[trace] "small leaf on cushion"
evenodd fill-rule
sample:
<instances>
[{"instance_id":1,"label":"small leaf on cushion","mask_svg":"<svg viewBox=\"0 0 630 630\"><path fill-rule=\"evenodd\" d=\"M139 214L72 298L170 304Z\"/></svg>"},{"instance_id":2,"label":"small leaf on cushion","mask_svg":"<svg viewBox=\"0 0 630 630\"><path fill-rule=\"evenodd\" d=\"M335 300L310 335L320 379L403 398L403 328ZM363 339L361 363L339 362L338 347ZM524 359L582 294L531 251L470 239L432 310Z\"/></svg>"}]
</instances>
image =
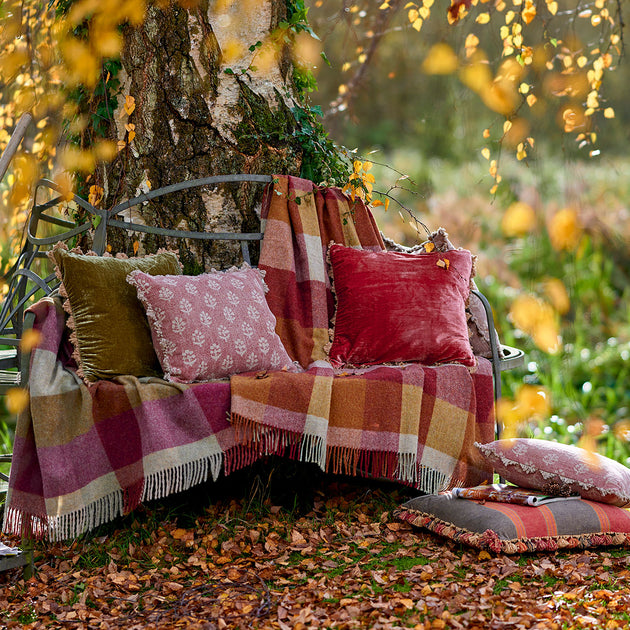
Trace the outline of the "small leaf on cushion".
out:
<instances>
[{"instance_id":1,"label":"small leaf on cushion","mask_svg":"<svg viewBox=\"0 0 630 630\"><path fill-rule=\"evenodd\" d=\"M585 499L621 506L630 504L630 469L616 461L598 454L577 447L544 440L527 438L515 438L495 441L487 444L475 444L487 462L494 467L495 472L516 485L545 491L550 487L558 488L565 492L577 492Z\"/></svg>"},{"instance_id":2,"label":"small leaf on cushion","mask_svg":"<svg viewBox=\"0 0 630 630\"><path fill-rule=\"evenodd\" d=\"M476 362L470 346L465 307L468 298L473 256L467 250L449 250L447 264L443 253L410 254L395 252L373 252L332 244L329 249L335 295L337 300L333 340L329 353L331 363L337 367L346 364L355 365L413 361L428 364L457 362L472 367Z\"/></svg>"},{"instance_id":3,"label":"small leaf on cushion","mask_svg":"<svg viewBox=\"0 0 630 630\"><path fill-rule=\"evenodd\" d=\"M139 271L129 274L128 282L136 288L138 297L144 305L149 321L154 344L167 380L175 382L196 382L225 378L241 372L289 369L295 369L275 330L276 321L267 304L265 297L265 287L259 270L247 267L193 276L150 276Z\"/></svg>"}]
</instances>

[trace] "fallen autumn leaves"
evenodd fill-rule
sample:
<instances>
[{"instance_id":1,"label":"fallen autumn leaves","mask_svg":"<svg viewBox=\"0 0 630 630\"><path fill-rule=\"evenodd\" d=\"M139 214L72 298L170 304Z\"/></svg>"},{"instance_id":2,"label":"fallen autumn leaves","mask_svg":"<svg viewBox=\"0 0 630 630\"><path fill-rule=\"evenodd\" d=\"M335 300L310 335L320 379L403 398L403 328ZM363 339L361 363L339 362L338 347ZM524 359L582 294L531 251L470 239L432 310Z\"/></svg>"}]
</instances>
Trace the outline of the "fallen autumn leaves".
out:
<instances>
[{"instance_id":1,"label":"fallen autumn leaves","mask_svg":"<svg viewBox=\"0 0 630 630\"><path fill-rule=\"evenodd\" d=\"M390 486L339 483L326 479L316 492L312 508L301 515L267 502L255 509L244 499L224 498L199 506L199 494L188 495L177 508L166 502L143 509L101 532L75 543L36 546L36 576L25 583L16 570L0 576L0 628L62 627L67 628L277 628L281 630L310 628L466 628L482 630L500 628L630 628L630 556L622 549L517 556L497 556L464 548L391 519L391 510L408 495Z\"/></svg>"}]
</instances>

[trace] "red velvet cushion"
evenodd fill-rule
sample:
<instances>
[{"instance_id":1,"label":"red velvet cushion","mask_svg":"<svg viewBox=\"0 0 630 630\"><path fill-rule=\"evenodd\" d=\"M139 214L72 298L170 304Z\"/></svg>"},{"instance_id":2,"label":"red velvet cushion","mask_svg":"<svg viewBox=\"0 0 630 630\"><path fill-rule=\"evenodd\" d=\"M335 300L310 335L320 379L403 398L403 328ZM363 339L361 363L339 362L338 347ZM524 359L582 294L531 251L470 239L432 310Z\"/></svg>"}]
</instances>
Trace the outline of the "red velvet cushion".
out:
<instances>
[{"instance_id":1,"label":"red velvet cushion","mask_svg":"<svg viewBox=\"0 0 630 630\"><path fill-rule=\"evenodd\" d=\"M413 254L380 251L374 252L332 244L329 251L337 304L333 343L329 353L330 362L337 367L346 364L355 365L413 361L430 364L458 362L468 366L475 366L475 360L469 340L465 309L465 305L468 297L472 267L472 254L465 250L454 250L443 253Z\"/></svg>"}]
</instances>

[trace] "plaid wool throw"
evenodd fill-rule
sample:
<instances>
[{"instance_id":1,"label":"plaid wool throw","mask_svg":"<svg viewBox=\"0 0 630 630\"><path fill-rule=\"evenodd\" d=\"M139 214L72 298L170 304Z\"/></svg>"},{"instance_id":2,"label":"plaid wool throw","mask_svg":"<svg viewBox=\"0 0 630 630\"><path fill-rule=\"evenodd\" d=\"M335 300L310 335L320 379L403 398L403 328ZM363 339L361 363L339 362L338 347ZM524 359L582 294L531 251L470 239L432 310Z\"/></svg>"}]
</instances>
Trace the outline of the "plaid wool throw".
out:
<instances>
[{"instance_id":1,"label":"plaid wool throw","mask_svg":"<svg viewBox=\"0 0 630 630\"><path fill-rule=\"evenodd\" d=\"M100 381L89 388L65 363L70 354L65 348L65 318L60 299L44 298L31 309L36 314L35 329L42 333L42 341L32 354L29 406L18 416L10 480L4 514L3 531L9 534L26 535L53 540L69 539L130 511L142 501L161 498L218 476L224 463L224 454L235 450L234 431L227 418L230 406L230 389L228 380L190 385L173 384L156 378L140 379L130 376Z\"/></svg>"},{"instance_id":2,"label":"plaid wool throw","mask_svg":"<svg viewBox=\"0 0 630 630\"><path fill-rule=\"evenodd\" d=\"M291 356L307 369L300 374L268 373L253 375L236 375L231 378L231 416L239 444L248 446L253 454L284 454L299 460L318 464L321 468L336 473L382 477L412 485L425 492L436 492L450 486L478 484L489 478L474 447L474 441L487 442L494 438L492 374L490 362L480 358L474 373L463 365L453 364L430 367L413 364L401 366L379 366L356 370L334 370L325 359L334 304L327 271L326 250L330 241L377 250L385 248L372 217L361 201L353 204L337 189L317 188L311 182L291 177L278 177L263 214L266 225L259 266L265 270L269 292L267 300L278 321L277 330Z\"/></svg>"},{"instance_id":3,"label":"plaid wool throw","mask_svg":"<svg viewBox=\"0 0 630 630\"><path fill-rule=\"evenodd\" d=\"M338 188L319 188L310 181L294 177L276 176L273 187L268 189L262 212L264 234L258 268L265 270L268 288L267 301L277 320L277 330L290 356L306 368L314 361L326 358L325 347L329 340L329 330L334 312L334 304L326 262L327 246L332 242L378 251L384 249L383 241L371 214L360 199L352 205Z\"/></svg>"}]
</instances>

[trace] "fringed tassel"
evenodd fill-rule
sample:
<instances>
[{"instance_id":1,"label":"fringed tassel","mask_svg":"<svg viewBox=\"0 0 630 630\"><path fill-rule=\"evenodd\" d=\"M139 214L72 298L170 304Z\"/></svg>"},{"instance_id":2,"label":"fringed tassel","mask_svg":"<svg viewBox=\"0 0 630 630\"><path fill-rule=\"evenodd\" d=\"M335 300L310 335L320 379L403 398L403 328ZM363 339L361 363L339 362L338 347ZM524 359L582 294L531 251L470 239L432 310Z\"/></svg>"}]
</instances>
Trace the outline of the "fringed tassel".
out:
<instances>
[{"instance_id":1,"label":"fringed tassel","mask_svg":"<svg viewBox=\"0 0 630 630\"><path fill-rule=\"evenodd\" d=\"M261 457L261 455L255 446L237 445L224 452L224 467L225 475L229 476L231 473L251 465Z\"/></svg>"},{"instance_id":2,"label":"fringed tassel","mask_svg":"<svg viewBox=\"0 0 630 630\"><path fill-rule=\"evenodd\" d=\"M394 474L396 479L407 485L415 486L417 482L418 477L417 475L418 471L416 463L417 463L417 455L414 453L399 453L398 458L397 466Z\"/></svg>"},{"instance_id":3,"label":"fringed tassel","mask_svg":"<svg viewBox=\"0 0 630 630\"><path fill-rule=\"evenodd\" d=\"M23 537L31 537L35 539L46 539L52 542L61 541L75 538L85 532L110 521L123 514L123 492L118 490L80 509L61 516L45 516L29 514L14 508L6 509L3 531Z\"/></svg>"},{"instance_id":4,"label":"fringed tassel","mask_svg":"<svg viewBox=\"0 0 630 630\"><path fill-rule=\"evenodd\" d=\"M450 481L450 477L443 473L427 466L419 465L418 468L418 478L415 487L422 492L429 494L436 494L445 489Z\"/></svg>"},{"instance_id":5,"label":"fringed tassel","mask_svg":"<svg viewBox=\"0 0 630 630\"><path fill-rule=\"evenodd\" d=\"M367 476L375 478L382 478L403 483L429 494L435 494L444 489L451 479L445 474L429 467L418 464L416 455L412 453L394 453L383 451L369 451L362 449L338 446L327 448L328 453L326 471L336 474L355 476Z\"/></svg>"},{"instance_id":6,"label":"fringed tassel","mask_svg":"<svg viewBox=\"0 0 630 630\"><path fill-rule=\"evenodd\" d=\"M56 517L49 517L48 528L48 538L52 541L59 541L73 538L100 525L111 521L124 514L124 499L122 490L118 490L74 512Z\"/></svg>"},{"instance_id":7,"label":"fringed tassel","mask_svg":"<svg viewBox=\"0 0 630 630\"><path fill-rule=\"evenodd\" d=\"M223 462L222 454L216 453L195 461L185 463L173 468L156 472L147 476L145 480L141 501L148 501L163 498L173 493L181 492L208 480L210 474L215 482L220 473Z\"/></svg>"},{"instance_id":8,"label":"fringed tassel","mask_svg":"<svg viewBox=\"0 0 630 630\"><path fill-rule=\"evenodd\" d=\"M326 449L325 440L319 436L309 434L305 434L302 439L299 456L299 461L317 464L321 470L325 470L326 462Z\"/></svg>"},{"instance_id":9,"label":"fringed tassel","mask_svg":"<svg viewBox=\"0 0 630 630\"><path fill-rule=\"evenodd\" d=\"M169 494L184 491L207 480L210 474L215 481L220 473L223 463L223 458L220 453L205 457L201 460L185 463L173 469L161 471L147 476L144 482L140 482L125 490L118 490L73 512L59 516L45 516L29 514L21 510L10 507L5 508L3 531L9 534L37 539L46 539L53 542L72 539L100 525L111 521L135 508L140 502L163 498Z\"/></svg>"},{"instance_id":10,"label":"fringed tassel","mask_svg":"<svg viewBox=\"0 0 630 630\"><path fill-rule=\"evenodd\" d=\"M400 508L394 512L394 517L417 527L425 528L437 534L448 538L456 542L463 543L476 548L500 553L511 554L528 552L553 551L560 549L584 548L603 546L630 546L630 534L616 532L612 533L595 533L572 536L553 536L537 538L506 540L501 539L493 530L487 530L481 534L456 527L429 514L408 509Z\"/></svg>"},{"instance_id":11,"label":"fringed tassel","mask_svg":"<svg viewBox=\"0 0 630 630\"><path fill-rule=\"evenodd\" d=\"M250 449L253 448L258 457L270 455L282 455L307 463L316 463L323 471L325 466L325 442L320 436L266 426L232 412L230 420L235 429L235 436L236 442ZM239 456L248 456L243 451Z\"/></svg>"},{"instance_id":12,"label":"fringed tassel","mask_svg":"<svg viewBox=\"0 0 630 630\"><path fill-rule=\"evenodd\" d=\"M48 527L48 517L40 515L26 514L21 510L14 508L5 506L2 530L5 534L17 536L23 539L28 538L39 540L46 538Z\"/></svg>"}]
</instances>

